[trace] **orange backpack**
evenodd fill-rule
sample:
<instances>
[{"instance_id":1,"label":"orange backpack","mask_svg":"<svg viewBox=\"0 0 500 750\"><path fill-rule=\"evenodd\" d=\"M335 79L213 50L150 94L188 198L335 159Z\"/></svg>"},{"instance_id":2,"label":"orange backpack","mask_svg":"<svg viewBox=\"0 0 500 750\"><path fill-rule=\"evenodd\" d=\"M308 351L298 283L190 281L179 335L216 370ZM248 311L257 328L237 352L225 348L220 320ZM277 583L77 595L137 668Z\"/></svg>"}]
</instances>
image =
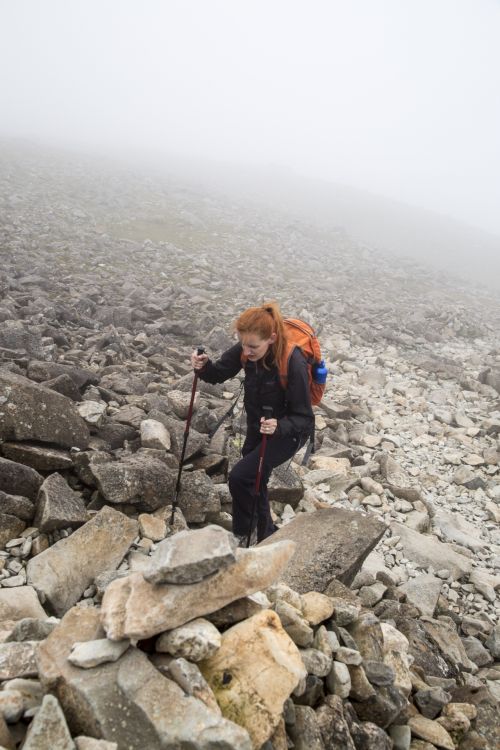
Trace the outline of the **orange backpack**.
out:
<instances>
[{"instance_id":1,"label":"orange backpack","mask_svg":"<svg viewBox=\"0 0 500 750\"><path fill-rule=\"evenodd\" d=\"M283 387L287 388L288 378L288 366L290 357L296 347L300 348L308 363L308 373L311 401L311 405L317 405L321 402L326 386L326 371L324 378L315 378L315 369L324 367L319 341L310 325L302 320L287 318L284 322L287 343L284 356L279 366L280 376Z\"/></svg>"},{"instance_id":2,"label":"orange backpack","mask_svg":"<svg viewBox=\"0 0 500 750\"><path fill-rule=\"evenodd\" d=\"M285 333L287 341L284 355L279 364L280 381L283 388L287 389L289 360L295 348L299 347L306 359L308 364L308 375L311 401L311 405L317 405L321 402L326 386L326 370L322 356L319 342L311 326L307 323L299 319L285 318L284 323ZM244 365L247 358L242 354L241 360Z\"/></svg>"}]
</instances>

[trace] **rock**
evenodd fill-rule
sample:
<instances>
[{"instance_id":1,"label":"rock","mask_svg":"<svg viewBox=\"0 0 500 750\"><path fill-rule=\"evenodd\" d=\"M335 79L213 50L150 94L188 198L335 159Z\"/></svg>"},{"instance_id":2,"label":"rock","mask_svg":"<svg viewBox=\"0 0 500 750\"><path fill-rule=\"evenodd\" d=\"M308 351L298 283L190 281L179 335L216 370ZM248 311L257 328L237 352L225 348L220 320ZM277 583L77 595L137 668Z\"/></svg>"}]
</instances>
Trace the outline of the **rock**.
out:
<instances>
[{"instance_id":1,"label":"rock","mask_svg":"<svg viewBox=\"0 0 500 750\"><path fill-rule=\"evenodd\" d=\"M105 663L117 661L128 648L130 644L129 640L121 641L110 641L106 638L96 640L86 641L82 643L77 642L73 645L73 649L68 657L68 661L74 665L81 668L88 669Z\"/></svg>"},{"instance_id":2,"label":"rock","mask_svg":"<svg viewBox=\"0 0 500 750\"><path fill-rule=\"evenodd\" d=\"M56 378L62 375L68 375L74 383L77 389L81 389L89 385L99 383L99 377L93 370L89 369L61 363L31 360L28 367L28 379L40 382Z\"/></svg>"},{"instance_id":3,"label":"rock","mask_svg":"<svg viewBox=\"0 0 500 750\"><path fill-rule=\"evenodd\" d=\"M0 549L4 548L8 542L19 537L24 530L26 525L25 522L10 514L0 513Z\"/></svg>"},{"instance_id":4,"label":"rock","mask_svg":"<svg viewBox=\"0 0 500 750\"><path fill-rule=\"evenodd\" d=\"M137 453L117 461L105 463L91 463L89 467L96 481L100 492L107 502L114 504L119 503L130 503L145 511L153 511L165 505L173 495L176 478L174 473L162 462L154 458Z\"/></svg>"},{"instance_id":5,"label":"rock","mask_svg":"<svg viewBox=\"0 0 500 750\"><path fill-rule=\"evenodd\" d=\"M464 486L469 489L473 490L474 489L483 488L485 484L483 479L475 474L468 466L461 466L454 474L452 480L455 484Z\"/></svg>"},{"instance_id":6,"label":"rock","mask_svg":"<svg viewBox=\"0 0 500 750\"><path fill-rule=\"evenodd\" d=\"M210 657L221 647L221 637L219 631L212 623L202 618L198 618L160 635L155 644L156 651L169 653L175 657L181 657L195 663Z\"/></svg>"},{"instance_id":7,"label":"rock","mask_svg":"<svg viewBox=\"0 0 500 750\"><path fill-rule=\"evenodd\" d=\"M48 472L71 468L73 464L71 457L68 451L47 446L41 446L27 442L19 443L13 443L5 442L2 446L2 452L4 457L16 462L26 465L38 471Z\"/></svg>"},{"instance_id":8,"label":"rock","mask_svg":"<svg viewBox=\"0 0 500 750\"><path fill-rule=\"evenodd\" d=\"M325 592L331 581L335 578L349 585L369 553L381 538L385 530L384 524L376 518L364 516L360 513L336 508L318 510L313 513L301 514L271 536L272 542L288 538L297 543L297 549L283 576L282 580L301 594L311 591ZM259 546L270 544L269 540L264 540Z\"/></svg>"},{"instance_id":9,"label":"rock","mask_svg":"<svg viewBox=\"0 0 500 750\"><path fill-rule=\"evenodd\" d=\"M0 715L10 724L17 722L22 716L24 712L24 706L23 697L20 691L9 689L4 689L0 691Z\"/></svg>"},{"instance_id":10,"label":"rock","mask_svg":"<svg viewBox=\"0 0 500 750\"><path fill-rule=\"evenodd\" d=\"M40 602L34 588L30 586L23 586L15 591L6 589L0 589L0 621L10 619L16 621L25 618L29 618L46 619L47 615Z\"/></svg>"},{"instance_id":11,"label":"rock","mask_svg":"<svg viewBox=\"0 0 500 750\"><path fill-rule=\"evenodd\" d=\"M500 660L500 625L496 625L492 631L490 635L485 642L486 649L488 649L495 660ZM1 597L1 591L0 594Z\"/></svg>"},{"instance_id":12,"label":"rock","mask_svg":"<svg viewBox=\"0 0 500 750\"><path fill-rule=\"evenodd\" d=\"M422 616L421 621L425 630L440 650L448 659L462 670L468 672L475 672L477 668L474 664L468 657L462 642L457 633L454 623L447 618L435 619L426 616Z\"/></svg>"},{"instance_id":13,"label":"rock","mask_svg":"<svg viewBox=\"0 0 500 750\"><path fill-rule=\"evenodd\" d=\"M328 619L332 616L334 610L334 606L331 598L314 591L301 594L302 611L303 615L310 625L315 626Z\"/></svg>"},{"instance_id":14,"label":"rock","mask_svg":"<svg viewBox=\"0 0 500 750\"><path fill-rule=\"evenodd\" d=\"M493 657L483 645L479 639L472 636L461 639L467 655L472 662L480 667L493 663Z\"/></svg>"},{"instance_id":15,"label":"rock","mask_svg":"<svg viewBox=\"0 0 500 750\"><path fill-rule=\"evenodd\" d=\"M66 528L70 526L80 526L87 521L87 510L80 495L73 491L60 474L54 473L46 478L40 488L37 500L37 511L33 524L43 532L49 532L55 529Z\"/></svg>"},{"instance_id":16,"label":"rock","mask_svg":"<svg viewBox=\"0 0 500 750\"><path fill-rule=\"evenodd\" d=\"M29 728L23 746L24 750L75 750L75 745L69 732L65 717L57 700L53 695L46 695Z\"/></svg>"},{"instance_id":17,"label":"rock","mask_svg":"<svg viewBox=\"0 0 500 750\"><path fill-rule=\"evenodd\" d=\"M356 701L352 701L352 705L359 719L364 722L371 722L384 729L392 724L407 706L407 700L398 689L393 686L387 687L378 687L374 695L370 696L367 700L360 702Z\"/></svg>"},{"instance_id":18,"label":"rock","mask_svg":"<svg viewBox=\"0 0 500 750\"><path fill-rule=\"evenodd\" d=\"M302 616L300 611L285 601L278 600L275 604L275 609L285 630L297 646L307 647L313 644L314 632L309 625L306 619Z\"/></svg>"},{"instance_id":19,"label":"rock","mask_svg":"<svg viewBox=\"0 0 500 750\"><path fill-rule=\"evenodd\" d=\"M375 724L369 721L365 721L359 724L353 724L351 728L352 736L356 744L357 750L392 750L393 746L392 742L387 733Z\"/></svg>"},{"instance_id":20,"label":"rock","mask_svg":"<svg viewBox=\"0 0 500 750\"><path fill-rule=\"evenodd\" d=\"M49 380L42 381L41 384L46 388L53 390L75 402L79 402L83 400L79 390L70 376L65 373Z\"/></svg>"},{"instance_id":21,"label":"rock","mask_svg":"<svg viewBox=\"0 0 500 750\"><path fill-rule=\"evenodd\" d=\"M28 583L44 595L47 603L58 616L62 615L77 601L99 573L117 568L137 534L137 523L111 508L105 506L101 511L68 538L61 540L51 547L30 560L27 567Z\"/></svg>"},{"instance_id":22,"label":"rock","mask_svg":"<svg viewBox=\"0 0 500 750\"><path fill-rule=\"evenodd\" d=\"M268 485L268 493L269 501L290 505L292 509L296 509L304 493L304 488L301 480L296 471L294 470L292 465L284 464L275 468L272 473Z\"/></svg>"},{"instance_id":23,"label":"rock","mask_svg":"<svg viewBox=\"0 0 500 750\"><path fill-rule=\"evenodd\" d=\"M302 660L296 647L283 629L277 615L268 609L232 627L223 634L221 648L211 657L200 663L200 669L215 694L224 716L246 728L255 748L260 747L271 736L279 721L285 701L306 674Z\"/></svg>"},{"instance_id":24,"label":"rock","mask_svg":"<svg viewBox=\"0 0 500 750\"><path fill-rule=\"evenodd\" d=\"M380 465L381 474L387 484L390 485L391 492L393 487L405 488L410 487L410 481L408 475L404 470L390 455L385 453L381 456Z\"/></svg>"},{"instance_id":25,"label":"rock","mask_svg":"<svg viewBox=\"0 0 500 750\"><path fill-rule=\"evenodd\" d=\"M330 693L344 699L349 696L351 689L351 684L350 671L346 664L337 661L333 661L331 670L326 677L326 685Z\"/></svg>"},{"instance_id":26,"label":"rock","mask_svg":"<svg viewBox=\"0 0 500 750\"><path fill-rule=\"evenodd\" d=\"M168 392L168 400L175 414L182 420L186 420L189 410L191 397L190 393L179 390L172 390ZM193 407L193 411L197 410L199 402L199 392L196 392Z\"/></svg>"},{"instance_id":27,"label":"rock","mask_svg":"<svg viewBox=\"0 0 500 750\"><path fill-rule=\"evenodd\" d=\"M140 424L140 433L142 446L148 448L154 448L169 451L171 446L171 441L169 432L161 422L151 419L145 419Z\"/></svg>"},{"instance_id":28,"label":"rock","mask_svg":"<svg viewBox=\"0 0 500 750\"><path fill-rule=\"evenodd\" d=\"M434 519L434 523L448 542L454 542L470 549L474 552L483 549L486 543L480 539L480 531L475 526L464 519L459 514L449 513L441 510L436 513Z\"/></svg>"},{"instance_id":29,"label":"rock","mask_svg":"<svg viewBox=\"0 0 500 750\"><path fill-rule=\"evenodd\" d=\"M421 613L432 617L434 613L442 588L442 581L431 574L423 574L411 579L400 587L402 591L406 594L407 601L419 609Z\"/></svg>"},{"instance_id":30,"label":"rock","mask_svg":"<svg viewBox=\"0 0 500 750\"><path fill-rule=\"evenodd\" d=\"M395 724L388 729L388 732L393 742L393 746L394 750L410 750L411 734L411 728L407 725L401 725Z\"/></svg>"},{"instance_id":31,"label":"rock","mask_svg":"<svg viewBox=\"0 0 500 750\"><path fill-rule=\"evenodd\" d=\"M171 660L168 666L168 674L184 691L187 695L191 695L200 700L212 711L221 715L221 711L214 694L212 690L203 676L197 664L192 663L183 658L176 658ZM154 656L153 663L158 667Z\"/></svg>"},{"instance_id":32,"label":"rock","mask_svg":"<svg viewBox=\"0 0 500 750\"><path fill-rule=\"evenodd\" d=\"M147 514L143 513L138 515L139 532L141 537L150 539L154 542L158 542L163 540L167 534L167 525L166 521L151 514Z\"/></svg>"},{"instance_id":33,"label":"rock","mask_svg":"<svg viewBox=\"0 0 500 750\"><path fill-rule=\"evenodd\" d=\"M10 635L6 638L6 642L11 642L15 641L19 642L30 641L42 641L48 636L55 626L55 622L48 620L33 618L29 617L17 621Z\"/></svg>"},{"instance_id":34,"label":"rock","mask_svg":"<svg viewBox=\"0 0 500 750\"><path fill-rule=\"evenodd\" d=\"M476 589L490 602L494 602L497 598L496 589L500 588L500 576L493 576L489 575L483 571L477 569L473 569L469 577L469 583L473 584Z\"/></svg>"},{"instance_id":35,"label":"rock","mask_svg":"<svg viewBox=\"0 0 500 750\"><path fill-rule=\"evenodd\" d=\"M34 517L35 511L35 506L29 499L19 495L11 495L0 491L0 514L14 516L25 521L29 521Z\"/></svg>"},{"instance_id":36,"label":"rock","mask_svg":"<svg viewBox=\"0 0 500 750\"><path fill-rule=\"evenodd\" d=\"M16 746L13 739L11 734L3 717L0 712L0 747L5 748L5 750L15 750Z\"/></svg>"},{"instance_id":37,"label":"rock","mask_svg":"<svg viewBox=\"0 0 500 750\"><path fill-rule=\"evenodd\" d=\"M236 550L236 563L197 583L191 584L149 584L140 573L131 574L126 578L113 581L106 590L102 602L102 621L108 637L114 640L129 638L133 640L146 638L179 626L195 618L213 612L242 597L261 590L275 581L282 572L295 550L294 543L285 540L266 547Z\"/></svg>"},{"instance_id":38,"label":"rock","mask_svg":"<svg viewBox=\"0 0 500 750\"><path fill-rule=\"evenodd\" d=\"M35 384L26 378L0 369L0 393L7 399L0 407L4 417L0 422L0 438L17 441L32 440L49 443L66 448L76 447L84 450L88 445L90 436L87 426L78 414L72 401L54 391Z\"/></svg>"},{"instance_id":39,"label":"rock","mask_svg":"<svg viewBox=\"0 0 500 750\"><path fill-rule=\"evenodd\" d=\"M16 642L4 643L0 643L0 681L5 680L10 680L20 677L36 677L38 673L36 658L38 643L29 641L20 643Z\"/></svg>"},{"instance_id":40,"label":"rock","mask_svg":"<svg viewBox=\"0 0 500 750\"><path fill-rule=\"evenodd\" d=\"M39 489L43 482L43 477L31 468L4 458L0 458L0 490L8 494L24 496L31 500L35 500Z\"/></svg>"},{"instance_id":41,"label":"rock","mask_svg":"<svg viewBox=\"0 0 500 750\"><path fill-rule=\"evenodd\" d=\"M409 719L409 725L413 736L420 738L443 750L455 750L455 744L446 730L437 722L426 718L422 716L414 716Z\"/></svg>"},{"instance_id":42,"label":"rock","mask_svg":"<svg viewBox=\"0 0 500 750\"><path fill-rule=\"evenodd\" d=\"M348 669L350 677L351 687L349 692L349 696L352 700L359 701L365 701L375 695L376 691L372 684L370 683L362 666L348 665Z\"/></svg>"},{"instance_id":43,"label":"rock","mask_svg":"<svg viewBox=\"0 0 500 750\"><path fill-rule=\"evenodd\" d=\"M422 567L432 566L435 571L446 567L455 580L469 573L472 567L471 562L468 558L455 552L450 545L435 541L429 537L409 529L404 525L396 523L390 525L392 533L399 536L405 556Z\"/></svg>"},{"instance_id":44,"label":"rock","mask_svg":"<svg viewBox=\"0 0 500 750\"><path fill-rule=\"evenodd\" d=\"M395 672L391 666L380 661L370 660L363 660L363 667L366 675L371 684L378 686L390 686L394 684L395 680Z\"/></svg>"},{"instance_id":45,"label":"rock","mask_svg":"<svg viewBox=\"0 0 500 750\"><path fill-rule=\"evenodd\" d=\"M435 719L442 710L451 700L451 695L439 687L435 687L424 690L418 690L414 696L414 701L422 715L429 719Z\"/></svg>"},{"instance_id":46,"label":"rock","mask_svg":"<svg viewBox=\"0 0 500 750\"><path fill-rule=\"evenodd\" d=\"M369 586L364 586L359 590L358 595L364 607L371 608L382 599L387 589L385 585L379 582Z\"/></svg>"},{"instance_id":47,"label":"rock","mask_svg":"<svg viewBox=\"0 0 500 750\"><path fill-rule=\"evenodd\" d=\"M307 673L319 677L326 677L331 670L333 661L331 656L324 653L316 648L305 648L300 650L300 654L304 663Z\"/></svg>"},{"instance_id":48,"label":"rock","mask_svg":"<svg viewBox=\"0 0 500 750\"><path fill-rule=\"evenodd\" d=\"M351 736L347 722L344 715L343 704L342 700L339 696L333 695L327 695L323 704L316 711L317 724L319 727L324 746L328 750L356 750L356 747ZM301 733L299 724L299 730L297 734Z\"/></svg>"},{"instance_id":49,"label":"rock","mask_svg":"<svg viewBox=\"0 0 500 750\"><path fill-rule=\"evenodd\" d=\"M216 572L228 567L236 561L235 551L237 544L232 534L215 525L210 525L201 529L181 531L160 543L152 557L150 567L144 574L145 579L151 583L176 583L180 584L193 583L200 581Z\"/></svg>"},{"instance_id":50,"label":"rock","mask_svg":"<svg viewBox=\"0 0 500 750\"><path fill-rule=\"evenodd\" d=\"M321 730L315 712L312 707L296 705L295 710L295 723L287 728L295 750L324 750L325 746L322 739Z\"/></svg>"},{"instance_id":51,"label":"rock","mask_svg":"<svg viewBox=\"0 0 500 750\"><path fill-rule=\"evenodd\" d=\"M192 472L184 474L181 483L181 488L179 494L179 506L183 513L185 518L188 523L203 523L206 519L208 514L220 513L221 507L219 496L211 480L203 470L197 470Z\"/></svg>"},{"instance_id":52,"label":"rock","mask_svg":"<svg viewBox=\"0 0 500 750\"><path fill-rule=\"evenodd\" d=\"M391 624L387 622L381 622L381 627L383 638L383 658L384 664L392 669L394 676L394 685L401 693L407 697L410 695L412 688L412 682L410 669L413 660L409 653L409 643L407 638L396 628Z\"/></svg>"},{"instance_id":53,"label":"rock","mask_svg":"<svg viewBox=\"0 0 500 750\"><path fill-rule=\"evenodd\" d=\"M88 425L98 427L103 424L105 417L107 408L106 403L98 401L86 400L76 405L77 412L80 416Z\"/></svg>"},{"instance_id":54,"label":"rock","mask_svg":"<svg viewBox=\"0 0 500 750\"><path fill-rule=\"evenodd\" d=\"M76 750L119 750L118 745L114 742L109 742L105 740L101 740L83 736L79 736L74 739Z\"/></svg>"}]
</instances>

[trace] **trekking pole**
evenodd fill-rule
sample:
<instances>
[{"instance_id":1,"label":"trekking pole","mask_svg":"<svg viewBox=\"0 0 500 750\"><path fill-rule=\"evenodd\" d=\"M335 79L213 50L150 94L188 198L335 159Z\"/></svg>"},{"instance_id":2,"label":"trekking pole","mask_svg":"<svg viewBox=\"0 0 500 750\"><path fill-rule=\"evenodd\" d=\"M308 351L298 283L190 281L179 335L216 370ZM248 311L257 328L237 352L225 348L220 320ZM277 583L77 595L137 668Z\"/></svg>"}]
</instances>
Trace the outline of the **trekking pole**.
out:
<instances>
[{"instance_id":1,"label":"trekking pole","mask_svg":"<svg viewBox=\"0 0 500 750\"><path fill-rule=\"evenodd\" d=\"M257 471L254 489L254 495L252 507L252 513L250 526L247 539L246 547L249 548L253 527L260 486L262 474L264 458L268 436L266 434L262 434L261 446L260 446L258 466ZM268 406L263 406L262 409L265 419L269 419L272 418L272 407Z\"/></svg>"},{"instance_id":2,"label":"trekking pole","mask_svg":"<svg viewBox=\"0 0 500 750\"><path fill-rule=\"evenodd\" d=\"M172 506L170 525L174 524L174 518L175 512L178 502L178 496L180 488L180 484L183 465L187 443L193 410L194 402L198 379L198 373L196 370L194 374L190 403L184 432L183 446L179 463L179 468ZM200 355L205 353L205 348L200 346L197 349L197 354Z\"/></svg>"}]
</instances>

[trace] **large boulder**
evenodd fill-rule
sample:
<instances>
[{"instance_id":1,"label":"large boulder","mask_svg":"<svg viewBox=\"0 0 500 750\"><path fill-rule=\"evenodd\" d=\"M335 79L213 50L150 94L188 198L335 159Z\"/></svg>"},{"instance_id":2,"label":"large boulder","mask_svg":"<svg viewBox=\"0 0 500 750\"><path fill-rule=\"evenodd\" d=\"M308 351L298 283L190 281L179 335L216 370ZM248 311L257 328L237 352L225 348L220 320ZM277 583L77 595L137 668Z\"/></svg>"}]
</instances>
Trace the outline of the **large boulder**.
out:
<instances>
[{"instance_id":1,"label":"large boulder","mask_svg":"<svg viewBox=\"0 0 500 750\"><path fill-rule=\"evenodd\" d=\"M137 506L139 510L150 511L155 510L167 504L172 498L175 486L176 476L163 462L146 454L137 453L123 458L119 461L112 461L104 463L90 463L89 468L95 479L100 492L107 502L115 504L129 503Z\"/></svg>"},{"instance_id":2,"label":"large boulder","mask_svg":"<svg viewBox=\"0 0 500 750\"><path fill-rule=\"evenodd\" d=\"M33 440L67 448L76 447L84 450L88 445L90 437L87 425L77 412L71 400L52 390L36 384L24 377L5 370L0 370L0 438L13 441Z\"/></svg>"},{"instance_id":3,"label":"large boulder","mask_svg":"<svg viewBox=\"0 0 500 750\"><path fill-rule=\"evenodd\" d=\"M69 537L61 540L51 547L30 560L27 567L28 583L44 596L47 604L57 616L61 616L76 603L97 575L105 571L115 570L122 560L138 532L138 523L106 505L102 510Z\"/></svg>"},{"instance_id":4,"label":"large boulder","mask_svg":"<svg viewBox=\"0 0 500 750\"><path fill-rule=\"evenodd\" d=\"M306 679L307 673L298 648L284 630L277 614L270 610L263 611L232 627L223 634L221 647L215 654L200 662L199 666L205 678L213 690L225 717L245 727L249 733L255 748L259 748L269 739L279 723L285 701L301 681Z\"/></svg>"},{"instance_id":5,"label":"large boulder","mask_svg":"<svg viewBox=\"0 0 500 750\"><path fill-rule=\"evenodd\" d=\"M386 529L385 524L374 516L366 516L359 512L333 508L298 515L289 523L259 545L259 547L286 539L293 540L296 544L296 551L285 571L281 580L300 593L315 591L326 593L330 583L336 579L350 586L366 557L382 537Z\"/></svg>"}]
</instances>

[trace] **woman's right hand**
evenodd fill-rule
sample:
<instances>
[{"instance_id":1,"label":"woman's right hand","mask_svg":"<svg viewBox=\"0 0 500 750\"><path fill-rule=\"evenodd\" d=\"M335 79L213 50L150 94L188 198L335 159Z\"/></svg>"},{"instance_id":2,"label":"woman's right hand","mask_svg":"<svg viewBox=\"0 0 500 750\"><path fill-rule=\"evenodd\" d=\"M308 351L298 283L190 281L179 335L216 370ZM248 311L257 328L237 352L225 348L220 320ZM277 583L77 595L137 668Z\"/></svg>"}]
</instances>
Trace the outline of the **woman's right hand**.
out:
<instances>
[{"instance_id":1,"label":"woman's right hand","mask_svg":"<svg viewBox=\"0 0 500 750\"><path fill-rule=\"evenodd\" d=\"M203 353L204 354L198 354L196 350L191 354L191 363L194 370L198 371L203 369L209 358L207 354Z\"/></svg>"}]
</instances>

